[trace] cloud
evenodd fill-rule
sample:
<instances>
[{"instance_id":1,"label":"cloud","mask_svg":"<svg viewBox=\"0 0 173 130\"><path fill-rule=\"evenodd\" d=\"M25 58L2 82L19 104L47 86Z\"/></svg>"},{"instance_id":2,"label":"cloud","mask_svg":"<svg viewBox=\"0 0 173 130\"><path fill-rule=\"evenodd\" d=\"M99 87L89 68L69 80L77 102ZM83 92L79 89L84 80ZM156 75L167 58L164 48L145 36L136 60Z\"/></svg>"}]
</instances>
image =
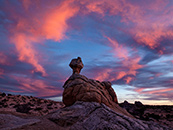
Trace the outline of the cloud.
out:
<instances>
[{"instance_id":1,"label":"cloud","mask_svg":"<svg viewBox=\"0 0 173 130\"><path fill-rule=\"evenodd\" d=\"M34 94L39 97L47 97L51 96L60 95L62 93L62 89L61 91L60 89L53 86L47 84L45 81L36 79L25 78L19 77L12 77L17 80L20 85L19 89L20 89L24 92L30 94Z\"/></svg>"},{"instance_id":2,"label":"cloud","mask_svg":"<svg viewBox=\"0 0 173 130\"><path fill-rule=\"evenodd\" d=\"M10 65L8 57L4 54L5 53L0 52L0 64L3 65Z\"/></svg>"},{"instance_id":3,"label":"cloud","mask_svg":"<svg viewBox=\"0 0 173 130\"><path fill-rule=\"evenodd\" d=\"M80 2L85 5L88 10L88 12L94 12L103 15L103 19L106 14L108 14L112 16L120 16L121 18L121 22L124 23L124 27L120 27L121 29L122 30L130 35L131 35L136 42L141 45L145 45L151 49L155 49L162 55L166 48L159 48L161 46L161 39L164 38L171 38L173 35L172 26L173 20L169 18L172 16L172 4L170 0L159 0L159 2L155 0L153 1L148 1L149 5L144 2L140 2L125 0L121 1L115 0L103 0L101 1L95 1L91 2L91 1ZM158 51L157 48L158 48L160 49Z\"/></svg>"},{"instance_id":4,"label":"cloud","mask_svg":"<svg viewBox=\"0 0 173 130\"><path fill-rule=\"evenodd\" d=\"M140 94L145 95L147 96L145 97L152 97L152 100L172 100L173 96L172 97L173 92L173 88L157 88L153 89L149 88L139 88L141 89L136 89L134 90Z\"/></svg>"},{"instance_id":5,"label":"cloud","mask_svg":"<svg viewBox=\"0 0 173 130\"><path fill-rule=\"evenodd\" d=\"M73 1L64 1L63 3L58 6L47 13L44 20L45 20L44 25L43 23L43 28L42 33L44 37L45 35L46 39L51 39L57 41L61 41L59 40L66 38L65 33L67 30L68 29L67 20L74 16L78 11L79 10L78 7L73 7L69 5L72 4Z\"/></svg>"},{"instance_id":6,"label":"cloud","mask_svg":"<svg viewBox=\"0 0 173 130\"><path fill-rule=\"evenodd\" d=\"M0 76L4 74L4 70L2 69L0 69Z\"/></svg>"},{"instance_id":7,"label":"cloud","mask_svg":"<svg viewBox=\"0 0 173 130\"><path fill-rule=\"evenodd\" d=\"M108 80L115 84L121 85L128 84L136 89L128 89L144 95L145 99L149 98L153 99L161 97L162 99L170 96L171 91L168 90L172 84L172 52L173 22L172 15L173 4L171 0L136 1L132 0L96 0L92 1L88 0L80 0L76 1L72 0L58 0L44 1L36 0L32 1L28 0L21 0L19 1L1 1L0 8L0 32L1 36L0 53L0 82L4 90L13 91L24 93L24 92L41 96L50 96L60 92L59 86L61 86L66 78L70 75L70 71L67 72L68 63L73 56L81 55L85 62L85 67L83 73L92 78L99 80ZM43 92L37 93L40 87L43 86ZM154 91L153 88L158 88L161 90ZM46 93L50 88L50 94ZM16 86L13 89L12 85ZM53 90L57 91L54 94Z\"/></svg>"},{"instance_id":8,"label":"cloud","mask_svg":"<svg viewBox=\"0 0 173 130\"><path fill-rule=\"evenodd\" d=\"M116 80L120 79L125 76L128 75L136 76L137 72L137 70L143 68L144 65L140 65L139 62L141 58L139 56L135 55L130 56L130 52L123 46L119 44L116 40L112 40L111 38L107 37L107 38L109 42L111 47L112 47L113 51L114 55L115 53L115 58L119 58L120 60L120 64L121 62L122 66L126 68L126 71L120 71L117 75ZM127 84L128 83L134 78L130 77L126 77L125 79Z\"/></svg>"},{"instance_id":9,"label":"cloud","mask_svg":"<svg viewBox=\"0 0 173 130\"><path fill-rule=\"evenodd\" d=\"M38 72L40 72L44 75L42 76L46 76L46 74L45 70L38 62L37 55L36 57L36 52L33 48L32 43L34 39L30 38L30 37L23 34L16 34L12 40L14 42L16 46L16 48L19 54L19 60L25 62L29 63L35 67L35 71Z\"/></svg>"},{"instance_id":10,"label":"cloud","mask_svg":"<svg viewBox=\"0 0 173 130\"><path fill-rule=\"evenodd\" d=\"M22 1L24 9L23 10L24 13L18 13L22 11L17 9L15 11L11 10L9 19L13 19L15 22L10 30L11 36L10 35L11 42L15 44L17 51L19 55L19 60L25 62L26 62L34 66L36 72L40 72L45 76L47 75L46 71L42 65L38 62L40 61L37 50L35 48L35 44L41 43L48 39L56 41L60 41L66 37L65 34L68 28L67 21L69 19L73 16L75 15L78 10L78 8L74 6L71 6L73 1L67 0L69 1L60 2L60 4L56 4L59 2L47 4L49 5L44 5L44 6L48 6L43 8L45 9L44 11L42 6L39 11L37 8L40 4L42 4L37 1L36 0L35 5L32 3L28 1ZM57 6L50 8L46 8L53 5L52 4L58 5ZM31 6L34 11L34 12L30 11ZM47 3L42 3L45 4Z\"/></svg>"}]
</instances>

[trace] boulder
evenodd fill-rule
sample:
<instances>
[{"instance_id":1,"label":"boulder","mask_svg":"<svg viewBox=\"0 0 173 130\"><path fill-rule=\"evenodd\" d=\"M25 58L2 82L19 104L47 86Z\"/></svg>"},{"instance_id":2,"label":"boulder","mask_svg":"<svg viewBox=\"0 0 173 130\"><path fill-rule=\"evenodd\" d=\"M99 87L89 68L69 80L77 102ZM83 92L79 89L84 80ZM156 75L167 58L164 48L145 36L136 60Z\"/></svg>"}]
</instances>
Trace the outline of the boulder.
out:
<instances>
[{"instance_id":1,"label":"boulder","mask_svg":"<svg viewBox=\"0 0 173 130\"><path fill-rule=\"evenodd\" d=\"M78 74L72 74L72 75L65 83L63 87L64 87L63 98L63 103L67 106L73 105L76 101L93 102L102 103L113 109L118 112L132 117L126 110L119 107L117 97L112 87L111 88L111 83L107 81L102 82L96 81L98 80L89 79L86 77L82 75Z\"/></svg>"}]
</instances>

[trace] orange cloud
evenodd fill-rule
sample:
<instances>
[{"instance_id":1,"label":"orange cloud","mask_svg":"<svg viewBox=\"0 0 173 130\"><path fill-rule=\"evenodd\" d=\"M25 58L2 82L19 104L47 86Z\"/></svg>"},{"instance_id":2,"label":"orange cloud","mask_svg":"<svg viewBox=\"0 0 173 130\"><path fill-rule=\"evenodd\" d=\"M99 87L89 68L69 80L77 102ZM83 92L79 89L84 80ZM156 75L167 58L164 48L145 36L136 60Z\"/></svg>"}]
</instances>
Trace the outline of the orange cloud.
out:
<instances>
[{"instance_id":1,"label":"orange cloud","mask_svg":"<svg viewBox=\"0 0 173 130\"><path fill-rule=\"evenodd\" d=\"M110 74L111 71L112 73L112 69L107 69L109 68L105 69L104 68L104 73L100 72L97 72L97 77L96 75L95 79L101 81L108 80L109 79L111 81L109 78Z\"/></svg>"},{"instance_id":2,"label":"orange cloud","mask_svg":"<svg viewBox=\"0 0 173 130\"><path fill-rule=\"evenodd\" d=\"M124 47L117 42L116 40L112 40L112 39L106 36L105 36L109 41L111 43L111 47L112 47L114 52L113 52L117 57L122 58L126 60L128 59L128 53L127 49L124 48L126 47Z\"/></svg>"},{"instance_id":3,"label":"orange cloud","mask_svg":"<svg viewBox=\"0 0 173 130\"><path fill-rule=\"evenodd\" d=\"M42 80L34 79L19 77L14 77L12 78L16 79L21 85L18 87L25 92L31 93L32 94L36 93L38 97L45 97L61 94L62 92L62 90L60 90L57 88L53 86L49 85L44 81Z\"/></svg>"},{"instance_id":4,"label":"orange cloud","mask_svg":"<svg viewBox=\"0 0 173 130\"><path fill-rule=\"evenodd\" d=\"M166 88L168 89L163 89L155 90L147 91L143 91L143 93L151 94L155 94L165 92L173 91L173 88Z\"/></svg>"},{"instance_id":5,"label":"orange cloud","mask_svg":"<svg viewBox=\"0 0 173 130\"><path fill-rule=\"evenodd\" d=\"M117 80L122 78L123 77L127 75L131 75L136 76L137 72L138 69L143 68L143 65L140 65L139 62L141 58L138 56L139 57L134 57L130 56L128 50L117 42L117 41L105 36L108 40L113 50L113 52L115 55L115 57L120 59L123 67L127 68L129 70L125 71L118 72L116 78ZM125 79L126 83L130 83L131 79L132 81L133 79L132 77L128 77Z\"/></svg>"},{"instance_id":6,"label":"orange cloud","mask_svg":"<svg viewBox=\"0 0 173 130\"><path fill-rule=\"evenodd\" d=\"M119 72L118 71L116 79L118 80L119 79L123 78L127 73L123 71Z\"/></svg>"},{"instance_id":7,"label":"orange cloud","mask_svg":"<svg viewBox=\"0 0 173 130\"><path fill-rule=\"evenodd\" d=\"M32 5L32 9L39 7L41 8L37 11L39 12L34 12L30 11L31 5L32 4L30 1L26 0L27 1L22 1L26 14L33 18L28 20L28 17L24 17L17 14L14 15L17 21L16 20L17 23L15 27L11 29L12 34L11 39L12 43L14 43L19 54L19 60L25 62L26 62L34 66L34 71L39 72L41 72L43 76L47 75L46 71L39 61L40 61L40 55L38 51L34 49L34 44L38 43L42 43L44 39L48 39L56 41L59 41L65 38L65 33L68 29L67 20L74 16L78 11L78 8L75 6L73 6L73 0L71 0L65 1L60 4L56 6L52 6L52 8L46 8L42 9L39 5ZM41 4L40 2L36 2L37 4ZM49 3L53 4L52 2ZM51 5L46 5L49 6Z\"/></svg>"},{"instance_id":8,"label":"orange cloud","mask_svg":"<svg viewBox=\"0 0 173 130\"><path fill-rule=\"evenodd\" d=\"M0 68L0 78L1 76L2 75L4 74L4 70Z\"/></svg>"},{"instance_id":9,"label":"orange cloud","mask_svg":"<svg viewBox=\"0 0 173 130\"><path fill-rule=\"evenodd\" d=\"M148 94L160 96L167 96L166 92L170 92L168 93L172 92L173 95L173 88L160 89L154 90L146 90L149 88L137 88L133 90L141 94Z\"/></svg>"},{"instance_id":10,"label":"orange cloud","mask_svg":"<svg viewBox=\"0 0 173 130\"><path fill-rule=\"evenodd\" d=\"M9 61L7 56L1 52L0 53L0 64L5 65L10 65Z\"/></svg>"},{"instance_id":11,"label":"orange cloud","mask_svg":"<svg viewBox=\"0 0 173 130\"><path fill-rule=\"evenodd\" d=\"M129 84L132 79L133 81L133 78L132 77L129 77L125 78L126 83Z\"/></svg>"},{"instance_id":12,"label":"orange cloud","mask_svg":"<svg viewBox=\"0 0 173 130\"><path fill-rule=\"evenodd\" d=\"M127 69L123 71L119 71L115 73L111 72L114 70L112 69L104 69L102 74L100 71L97 76L98 77L94 77L98 80L102 80L100 81L107 80L112 81L121 79L126 76L129 76L124 79L128 85L134 78L130 77L132 74L132 76L136 76L137 72L137 70L144 67L144 65L140 65L139 62L141 58L138 56L134 56L136 57L129 55L128 49L124 47L125 46L119 44L118 41L111 39L110 37L104 36L105 37L108 39L109 43L109 44L112 48L113 51L112 51L115 55L116 58L120 58L118 59L122 62L119 62L123 65L121 66ZM111 74L115 76L112 78Z\"/></svg>"},{"instance_id":13,"label":"orange cloud","mask_svg":"<svg viewBox=\"0 0 173 130\"><path fill-rule=\"evenodd\" d=\"M139 92L143 91L145 88L137 88L133 91Z\"/></svg>"},{"instance_id":14,"label":"orange cloud","mask_svg":"<svg viewBox=\"0 0 173 130\"><path fill-rule=\"evenodd\" d=\"M64 2L58 6L47 13L44 20L45 21L43 25L42 32L43 36L47 37L45 38L47 39L51 39L57 41L61 40L61 39L65 38L65 33L67 30L68 29L67 20L74 16L78 11L79 10L78 7L70 6L70 3L71 5L73 1L66 1Z\"/></svg>"},{"instance_id":15,"label":"orange cloud","mask_svg":"<svg viewBox=\"0 0 173 130\"><path fill-rule=\"evenodd\" d=\"M45 70L38 62L37 55L36 57L36 52L33 47L32 44L33 41L34 43L34 39L32 37L26 36L27 35L20 33L22 34L17 33L12 40L15 43L17 51L18 51L19 55L19 60L22 61L32 64L35 68L35 71L38 72L42 72L43 76L47 75L46 74Z\"/></svg>"},{"instance_id":16,"label":"orange cloud","mask_svg":"<svg viewBox=\"0 0 173 130\"><path fill-rule=\"evenodd\" d=\"M148 46L149 48L154 49L160 46L160 44L159 40L164 37L173 37L173 33L172 28L169 27L173 24L173 20L171 16L173 16L173 6L167 6L170 4L171 0L155 0L151 1L147 4L141 2L139 3L135 3L134 5L133 1L125 0L120 1L118 0L98 0L94 1L88 1L82 2L84 1L80 2L85 5L88 10L88 12L93 12L104 15L108 13L111 15L120 15L121 17L121 22L123 22L128 25L132 23L134 25L130 28L125 28L125 32L129 32L129 34L133 36L137 43ZM158 50L159 54L163 54L164 50L164 48L161 49L163 50Z\"/></svg>"}]
</instances>

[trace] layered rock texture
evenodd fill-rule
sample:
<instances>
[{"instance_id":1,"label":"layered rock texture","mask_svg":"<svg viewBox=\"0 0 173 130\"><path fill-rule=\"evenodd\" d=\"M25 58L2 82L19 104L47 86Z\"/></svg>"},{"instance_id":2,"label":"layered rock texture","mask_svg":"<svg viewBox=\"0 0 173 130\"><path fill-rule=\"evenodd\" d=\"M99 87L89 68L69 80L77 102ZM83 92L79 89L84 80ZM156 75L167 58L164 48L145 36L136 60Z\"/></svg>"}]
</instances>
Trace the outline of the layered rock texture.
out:
<instances>
[{"instance_id":1,"label":"layered rock texture","mask_svg":"<svg viewBox=\"0 0 173 130\"><path fill-rule=\"evenodd\" d=\"M58 110L52 114L48 115L48 118L59 126L67 130L171 130L171 128L157 124L158 123L152 122L142 121L137 119L131 118L113 110L108 107L102 103L91 102L87 102L77 101L76 103L71 106L61 109Z\"/></svg>"},{"instance_id":2,"label":"layered rock texture","mask_svg":"<svg viewBox=\"0 0 173 130\"><path fill-rule=\"evenodd\" d=\"M119 107L117 98L116 94L111 86L111 83L107 81L101 82L91 79L89 79L86 77L82 75L78 74L72 74L68 80L65 83L63 87L64 87L63 98L63 103L67 106L73 105L76 101L93 102L103 103L104 104L118 112L126 115L132 117L126 110Z\"/></svg>"},{"instance_id":3,"label":"layered rock texture","mask_svg":"<svg viewBox=\"0 0 173 130\"><path fill-rule=\"evenodd\" d=\"M65 83L63 87L64 88L63 97L63 103L67 106L73 105L76 101L93 102L103 103L104 104L120 113L122 113L124 114L132 117L127 111L119 107L117 98L116 94L111 86L111 84L109 81L105 81L101 82L96 80L90 79L84 76L79 74L81 70L83 67L83 65L82 61L80 57L76 58L78 59L72 59L72 60L69 65L73 70L73 73ZM80 71L76 71L79 70L80 70Z\"/></svg>"},{"instance_id":4,"label":"layered rock texture","mask_svg":"<svg viewBox=\"0 0 173 130\"><path fill-rule=\"evenodd\" d=\"M3 130L18 129L24 126L36 124L37 123L41 121L38 119L24 119L20 117L14 116L16 115L6 114L0 114L0 129Z\"/></svg>"}]
</instances>

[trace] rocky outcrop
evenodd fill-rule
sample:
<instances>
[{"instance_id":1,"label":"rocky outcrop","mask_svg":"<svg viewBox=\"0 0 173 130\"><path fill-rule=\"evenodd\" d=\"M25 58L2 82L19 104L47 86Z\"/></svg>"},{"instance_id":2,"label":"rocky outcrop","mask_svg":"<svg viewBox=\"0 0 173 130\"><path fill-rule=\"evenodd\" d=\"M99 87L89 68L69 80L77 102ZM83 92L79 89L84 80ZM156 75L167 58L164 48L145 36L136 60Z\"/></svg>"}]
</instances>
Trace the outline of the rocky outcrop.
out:
<instances>
[{"instance_id":1,"label":"rocky outcrop","mask_svg":"<svg viewBox=\"0 0 173 130\"><path fill-rule=\"evenodd\" d=\"M89 79L83 75L81 75L79 74L82 68L83 68L83 64L81 58L79 57L76 59L72 59L72 60L69 65L73 70L73 73L65 83L63 86L64 90L63 95L63 103L67 106L73 105L76 101L93 102L103 103L104 104L118 112L132 117L126 110L119 107L117 98L116 94L111 86L111 82L107 81L100 82L100 81Z\"/></svg>"},{"instance_id":2,"label":"rocky outcrop","mask_svg":"<svg viewBox=\"0 0 173 130\"><path fill-rule=\"evenodd\" d=\"M130 103L129 103L126 101L125 101L119 105L124 108L131 114L136 118L142 120L149 121L153 121L159 123L163 125L166 125L173 128L173 106L165 105L159 105L161 106L157 105L158 106L150 105L144 105L139 101L135 101L134 104Z\"/></svg>"},{"instance_id":3,"label":"rocky outcrop","mask_svg":"<svg viewBox=\"0 0 173 130\"><path fill-rule=\"evenodd\" d=\"M73 74L79 74L84 65L83 65L82 61L80 57L76 58L78 59L72 59L69 65L72 69L73 70Z\"/></svg>"},{"instance_id":4,"label":"rocky outcrop","mask_svg":"<svg viewBox=\"0 0 173 130\"><path fill-rule=\"evenodd\" d=\"M89 79L86 77L82 75L78 74L73 74L65 83L63 87L64 87L63 98L63 103L67 106L73 105L76 101L93 102L103 103L117 112L127 115L132 117L126 110L119 107L116 95L112 87L110 82L103 81L105 82L100 82L95 80Z\"/></svg>"},{"instance_id":5,"label":"rocky outcrop","mask_svg":"<svg viewBox=\"0 0 173 130\"><path fill-rule=\"evenodd\" d=\"M9 114L0 114L0 128L1 130L5 130L18 129L22 127L32 125L37 123L41 121L38 119L25 119Z\"/></svg>"},{"instance_id":6,"label":"rocky outcrop","mask_svg":"<svg viewBox=\"0 0 173 130\"><path fill-rule=\"evenodd\" d=\"M171 130L171 129L165 126L163 126L153 122L149 122L143 121L126 116L115 111L114 111L105 105L101 103L101 104L94 102L87 102L77 101L76 103L71 106L60 109L53 113L48 115L48 118L59 126L63 127L64 129L77 130Z\"/></svg>"},{"instance_id":7,"label":"rocky outcrop","mask_svg":"<svg viewBox=\"0 0 173 130\"><path fill-rule=\"evenodd\" d=\"M60 108L64 106L64 104L59 102L57 102L50 100L40 99L35 97L29 96L14 95L2 93L1 95L0 93L0 111L9 111L22 113L38 115L45 115Z\"/></svg>"}]
</instances>

